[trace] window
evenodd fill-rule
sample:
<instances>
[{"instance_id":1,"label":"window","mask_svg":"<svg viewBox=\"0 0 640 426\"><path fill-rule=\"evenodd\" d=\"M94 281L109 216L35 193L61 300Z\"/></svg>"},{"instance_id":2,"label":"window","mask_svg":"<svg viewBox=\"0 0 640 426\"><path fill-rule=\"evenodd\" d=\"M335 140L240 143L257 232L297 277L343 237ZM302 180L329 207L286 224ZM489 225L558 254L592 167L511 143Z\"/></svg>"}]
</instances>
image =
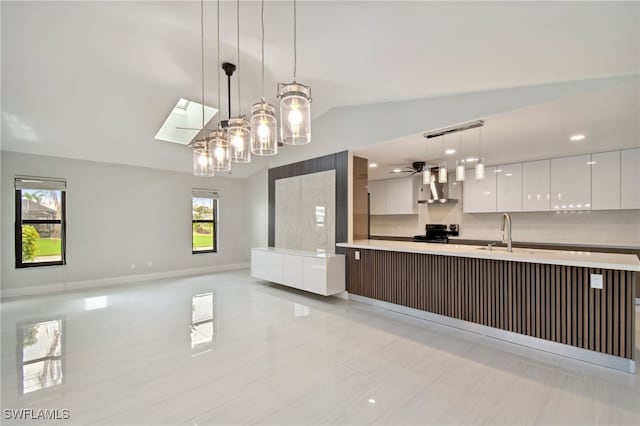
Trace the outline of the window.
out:
<instances>
[{"instance_id":1,"label":"window","mask_svg":"<svg viewBox=\"0 0 640 426\"><path fill-rule=\"evenodd\" d=\"M65 216L66 194L66 182L62 180L37 178L15 178L15 206L16 210L15 225L15 246L16 268L41 266L62 265L66 264L65 253L65 237L66 223Z\"/></svg>"},{"instance_id":2,"label":"window","mask_svg":"<svg viewBox=\"0 0 640 426\"><path fill-rule=\"evenodd\" d=\"M208 253L217 251L217 223L218 193L210 190L200 190L194 189L192 193L192 253Z\"/></svg>"}]
</instances>

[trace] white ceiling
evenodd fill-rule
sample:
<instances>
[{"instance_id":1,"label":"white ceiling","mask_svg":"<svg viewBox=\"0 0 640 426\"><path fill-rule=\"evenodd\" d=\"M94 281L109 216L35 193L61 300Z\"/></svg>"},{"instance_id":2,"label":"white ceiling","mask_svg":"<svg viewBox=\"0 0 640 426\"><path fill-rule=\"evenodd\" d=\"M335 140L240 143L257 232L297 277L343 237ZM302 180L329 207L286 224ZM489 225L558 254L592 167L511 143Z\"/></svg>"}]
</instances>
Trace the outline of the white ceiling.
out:
<instances>
[{"instance_id":1,"label":"white ceiling","mask_svg":"<svg viewBox=\"0 0 640 426\"><path fill-rule=\"evenodd\" d=\"M625 74L638 73L640 3L583 2L413 2L385 1L356 2L300 1L298 5L298 81L312 86L314 118L337 106L365 104ZM183 1L135 2L2 2L2 149L183 171L190 171L190 153L184 147L154 140L155 134L180 96L200 101L200 3ZM292 2L267 1L266 9L266 96L275 103L276 82L290 82L292 71ZM247 113L251 104L260 98L260 53L259 2L241 1L241 51L242 113ZM216 107L215 2L206 2L206 104ZM221 4L221 60L235 62L235 1ZM258 158L250 165L235 165L234 176L245 176L268 164L268 158ZM223 80L221 111L226 111L226 88Z\"/></svg>"},{"instance_id":2,"label":"white ceiling","mask_svg":"<svg viewBox=\"0 0 640 426\"><path fill-rule=\"evenodd\" d=\"M477 117L486 121L483 127L448 135L443 138L426 139L422 134L435 129L427 129L421 133L355 150L355 154L377 164L376 168L369 168L369 180L385 179L406 176L406 174L392 174L392 169L409 167L413 161L425 161L433 165L445 160L450 168L454 167L456 159L483 156L488 165L499 165L517 162L629 148L640 146L640 79L631 79L620 84L552 102L543 103L489 117ZM586 137L580 141L571 141L570 136L582 133ZM446 155L442 149L456 149L456 155Z\"/></svg>"}]
</instances>

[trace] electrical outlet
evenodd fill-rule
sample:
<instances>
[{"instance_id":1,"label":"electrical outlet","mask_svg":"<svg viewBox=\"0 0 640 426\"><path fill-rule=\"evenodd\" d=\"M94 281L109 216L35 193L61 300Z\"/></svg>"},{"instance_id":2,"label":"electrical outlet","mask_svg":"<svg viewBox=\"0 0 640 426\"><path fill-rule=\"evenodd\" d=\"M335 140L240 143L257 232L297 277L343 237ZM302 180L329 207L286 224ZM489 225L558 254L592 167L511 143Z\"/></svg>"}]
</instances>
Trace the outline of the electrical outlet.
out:
<instances>
[{"instance_id":1,"label":"electrical outlet","mask_svg":"<svg viewBox=\"0 0 640 426\"><path fill-rule=\"evenodd\" d=\"M602 274L590 274L590 287L593 289L603 289L603 279Z\"/></svg>"},{"instance_id":2,"label":"electrical outlet","mask_svg":"<svg viewBox=\"0 0 640 426\"><path fill-rule=\"evenodd\" d=\"M360 260L360 253L359 251L355 251L354 255L355 259L356 260Z\"/></svg>"},{"instance_id":3,"label":"electrical outlet","mask_svg":"<svg viewBox=\"0 0 640 426\"><path fill-rule=\"evenodd\" d=\"M130 263L130 268L131 270L135 270L136 268L136 264L132 263L131 265Z\"/></svg>"},{"instance_id":4,"label":"electrical outlet","mask_svg":"<svg viewBox=\"0 0 640 426\"><path fill-rule=\"evenodd\" d=\"M147 263L147 267L150 268L153 266L153 262L150 260L148 260Z\"/></svg>"}]
</instances>

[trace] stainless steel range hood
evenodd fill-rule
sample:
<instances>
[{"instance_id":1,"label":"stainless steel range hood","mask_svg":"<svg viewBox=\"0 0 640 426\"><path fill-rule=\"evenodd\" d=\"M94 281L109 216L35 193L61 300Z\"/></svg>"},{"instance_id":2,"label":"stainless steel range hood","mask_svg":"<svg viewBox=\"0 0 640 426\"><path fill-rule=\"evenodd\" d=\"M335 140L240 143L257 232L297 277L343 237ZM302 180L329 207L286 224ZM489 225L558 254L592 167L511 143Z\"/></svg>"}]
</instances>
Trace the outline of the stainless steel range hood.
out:
<instances>
[{"instance_id":1,"label":"stainless steel range hood","mask_svg":"<svg viewBox=\"0 0 640 426\"><path fill-rule=\"evenodd\" d=\"M439 183L438 178L439 167L430 168L431 172L431 181L429 185L422 185L421 192L424 197L428 194L428 198L421 199L417 202L420 204L437 204L454 203L459 200L448 198L448 183Z\"/></svg>"}]
</instances>

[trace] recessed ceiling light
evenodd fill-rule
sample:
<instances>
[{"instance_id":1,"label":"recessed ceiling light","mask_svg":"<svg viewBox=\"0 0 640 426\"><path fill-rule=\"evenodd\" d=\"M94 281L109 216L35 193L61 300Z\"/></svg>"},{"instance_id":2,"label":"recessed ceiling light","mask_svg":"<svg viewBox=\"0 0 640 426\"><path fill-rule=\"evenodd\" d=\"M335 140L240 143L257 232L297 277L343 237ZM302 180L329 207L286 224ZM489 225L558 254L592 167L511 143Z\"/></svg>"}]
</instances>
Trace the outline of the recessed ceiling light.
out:
<instances>
[{"instance_id":1,"label":"recessed ceiling light","mask_svg":"<svg viewBox=\"0 0 640 426\"><path fill-rule=\"evenodd\" d=\"M370 398L369 397L368 402L372 404L376 403L376 400L372 398Z\"/></svg>"},{"instance_id":2,"label":"recessed ceiling light","mask_svg":"<svg viewBox=\"0 0 640 426\"><path fill-rule=\"evenodd\" d=\"M510 177L514 175L511 173L506 173L505 175L506 177Z\"/></svg>"},{"instance_id":3,"label":"recessed ceiling light","mask_svg":"<svg viewBox=\"0 0 640 426\"><path fill-rule=\"evenodd\" d=\"M447 149L445 152L445 154L449 155L457 153L455 149Z\"/></svg>"},{"instance_id":4,"label":"recessed ceiling light","mask_svg":"<svg viewBox=\"0 0 640 426\"><path fill-rule=\"evenodd\" d=\"M597 164L597 161L589 161L585 163L588 165L593 165Z\"/></svg>"},{"instance_id":5,"label":"recessed ceiling light","mask_svg":"<svg viewBox=\"0 0 640 426\"><path fill-rule=\"evenodd\" d=\"M477 158L471 157L469 158L468 159L467 157L466 162L474 162L478 160Z\"/></svg>"},{"instance_id":6,"label":"recessed ceiling light","mask_svg":"<svg viewBox=\"0 0 640 426\"><path fill-rule=\"evenodd\" d=\"M495 169L494 171L495 173L499 173L502 172L502 169Z\"/></svg>"},{"instance_id":7,"label":"recessed ceiling light","mask_svg":"<svg viewBox=\"0 0 640 426\"><path fill-rule=\"evenodd\" d=\"M400 173L401 171L401 169L395 169L394 168L393 173Z\"/></svg>"},{"instance_id":8,"label":"recessed ceiling light","mask_svg":"<svg viewBox=\"0 0 640 426\"><path fill-rule=\"evenodd\" d=\"M377 163L370 163L369 166L371 168L375 168L377 167Z\"/></svg>"},{"instance_id":9,"label":"recessed ceiling light","mask_svg":"<svg viewBox=\"0 0 640 426\"><path fill-rule=\"evenodd\" d=\"M585 139L585 135L583 134L577 134L570 137L571 142L572 141L579 141Z\"/></svg>"}]
</instances>

